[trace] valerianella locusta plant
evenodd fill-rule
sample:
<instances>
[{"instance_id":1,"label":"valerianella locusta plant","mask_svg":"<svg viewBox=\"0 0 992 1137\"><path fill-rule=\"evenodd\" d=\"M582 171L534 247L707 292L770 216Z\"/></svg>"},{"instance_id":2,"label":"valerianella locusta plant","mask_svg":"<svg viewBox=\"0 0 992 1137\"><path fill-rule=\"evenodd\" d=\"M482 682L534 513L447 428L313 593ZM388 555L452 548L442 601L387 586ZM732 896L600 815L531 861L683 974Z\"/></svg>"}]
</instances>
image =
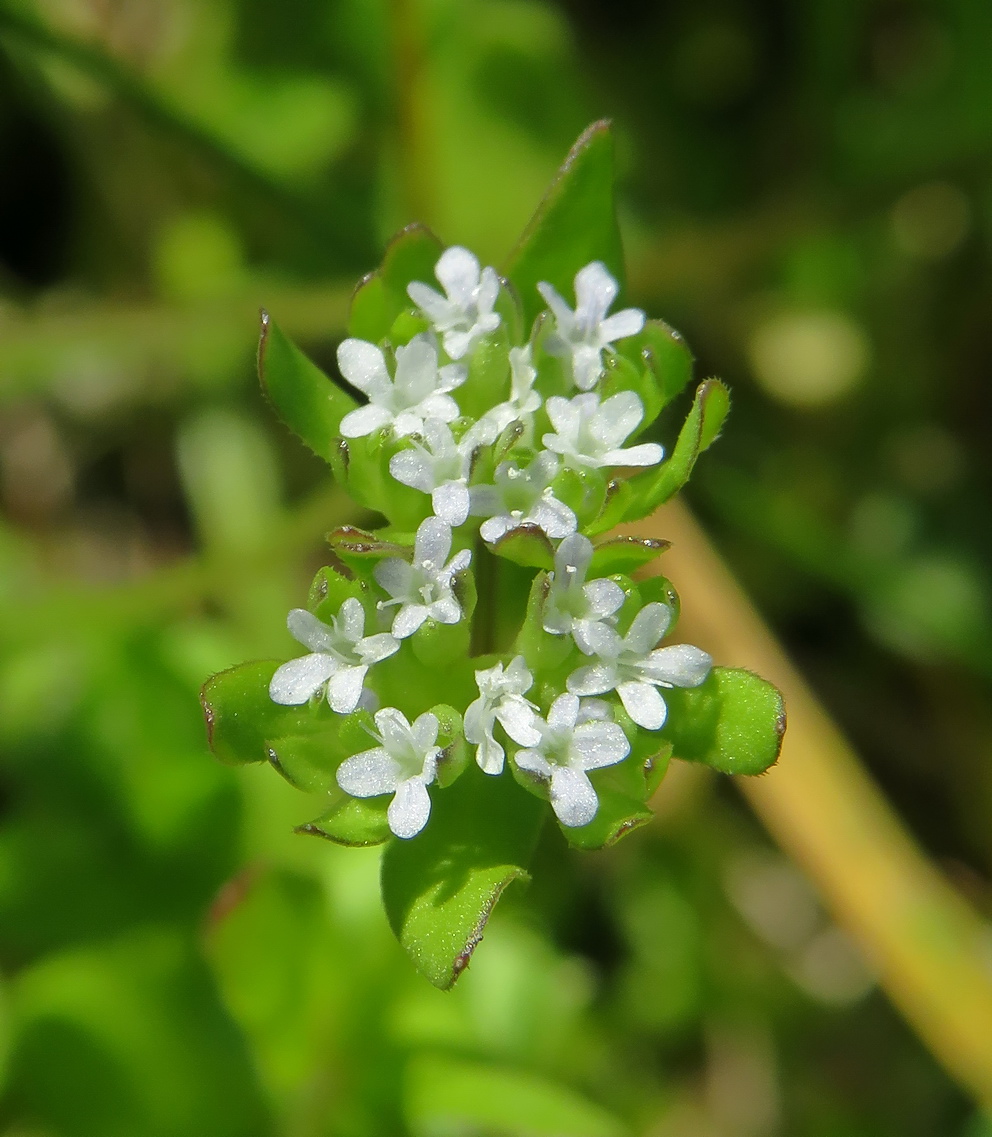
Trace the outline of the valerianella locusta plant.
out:
<instances>
[{"instance_id":1,"label":"valerianella locusta plant","mask_svg":"<svg viewBox=\"0 0 992 1137\"><path fill-rule=\"evenodd\" d=\"M279 415L330 468L357 506L351 517L329 519L334 563L317 573L306 604L289 612L289 631L308 653L243 665L208 680L202 697L213 749L229 762L267 761L312 798L313 819L299 828L348 846L384 844L381 892L392 927L418 967L436 986L449 987L469 960L496 899L511 880L526 879L540 830L550 823L577 849L607 846L651 818L649 802L673 755L733 773L758 774L776 760L785 719L777 690L748 672L714 666L704 650L679 640L675 588L651 566L667 543L610 534L617 525L647 517L684 485L699 454L716 438L729 406L726 388L714 379L698 386L682 430L672 437L670 410L690 380L692 358L678 333L632 306L612 311L622 291L622 263L609 185L612 155L608 126L597 123L580 139L517 248L498 271L461 246L446 248L420 225L402 231L354 295L348 333L336 353L341 377L326 377L264 316L259 360L262 385ZM384 521L370 532L349 523L370 510Z\"/></svg>"}]
</instances>

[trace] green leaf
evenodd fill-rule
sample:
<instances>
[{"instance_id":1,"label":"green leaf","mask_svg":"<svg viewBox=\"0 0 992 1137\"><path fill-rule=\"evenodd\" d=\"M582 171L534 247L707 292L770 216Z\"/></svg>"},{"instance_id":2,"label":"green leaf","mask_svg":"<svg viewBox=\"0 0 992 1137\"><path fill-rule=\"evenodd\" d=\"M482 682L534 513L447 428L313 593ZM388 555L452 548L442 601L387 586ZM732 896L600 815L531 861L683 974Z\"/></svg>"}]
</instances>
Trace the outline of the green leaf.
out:
<instances>
[{"instance_id":1,"label":"green leaf","mask_svg":"<svg viewBox=\"0 0 992 1137\"><path fill-rule=\"evenodd\" d=\"M315 733L328 723L328 719L306 706L289 708L275 703L269 698L268 689L273 674L283 661L259 661L246 663L215 675L204 684L200 698L207 728L209 744L215 756L225 763L237 765L268 760L268 740Z\"/></svg>"},{"instance_id":2,"label":"green leaf","mask_svg":"<svg viewBox=\"0 0 992 1137\"><path fill-rule=\"evenodd\" d=\"M359 283L353 296L348 328L351 336L377 343L389 337L393 324L401 314L414 306L406 292L407 285L413 281L421 281L435 287L434 267L443 249L443 244L422 224L412 224L400 231L388 244L381 267L369 274Z\"/></svg>"},{"instance_id":3,"label":"green leaf","mask_svg":"<svg viewBox=\"0 0 992 1137\"><path fill-rule=\"evenodd\" d=\"M452 787L432 793L432 814L423 832L408 841L396 840L387 847L382 862L382 895L390 926L418 969L438 988L449 989L464 969L481 938L493 906L510 882L530 879L527 870L547 807L524 791L508 776L486 777L473 763Z\"/></svg>"},{"instance_id":4,"label":"green leaf","mask_svg":"<svg viewBox=\"0 0 992 1137\"><path fill-rule=\"evenodd\" d=\"M495 554L524 567L551 569L554 563L554 549L548 537L540 527L533 524L527 523L510 530L489 547Z\"/></svg>"},{"instance_id":5,"label":"green leaf","mask_svg":"<svg viewBox=\"0 0 992 1137\"><path fill-rule=\"evenodd\" d=\"M622 243L615 210L613 141L610 123L605 120L590 125L572 148L510 257L505 272L521 296L526 321L529 325L545 305L535 286L542 281L551 283L567 301L572 302L574 276L579 269L591 261L601 260L621 285L624 279Z\"/></svg>"},{"instance_id":6,"label":"green leaf","mask_svg":"<svg viewBox=\"0 0 992 1137\"><path fill-rule=\"evenodd\" d=\"M632 831L646 824L653 817L653 813L641 800L609 788L597 788L599 807L595 816L589 824L575 828L558 825L569 844L578 849L593 850L611 846Z\"/></svg>"},{"instance_id":7,"label":"green leaf","mask_svg":"<svg viewBox=\"0 0 992 1137\"><path fill-rule=\"evenodd\" d=\"M422 1055L414 1059L408 1069L404 1097L404 1115L413 1137L453 1137L457 1134L496 1134L507 1137L623 1137L629 1132L619 1120L568 1088L537 1075L446 1055Z\"/></svg>"},{"instance_id":8,"label":"green leaf","mask_svg":"<svg viewBox=\"0 0 992 1137\"><path fill-rule=\"evenodd\" d=\"M342 418L358 405L354 398L335 383L290 341L264 310L258 352L258 373L263 390L278 416L315 454L327 461L338 442L338 428Z\"/></svg>"},{"instance_id":9,"label":"green leaf","mask_svg":"<svg viewBox=\"0 0 992 1137\"><path fill-rule=\"evenodd\" d=\"M661 539L618 536L595 545L589 571L591 577L599 577L617 573L630 573L653 560L671 546L671 542Z\"/></svg>"},{"instance_id":10,"label":"green leaf","mask_svg":"<svg viewBox=\"0 0 992 1137\"><path fill-rule=\"evenodd\" d=\"M675 757L706 764L726 774L761 774L777 761L786 724L786 714L782 695L775 686L747 670L716 667L701 687L693 689L675 688L664 693L669 710L668 720L661 734L672 743Z\"/></svg>"},{"instance_id":11,"label":"green leaf","mask_svg":"<svg viewBox=\"0 0 992 1137\"><path fill-rule=\"evenodd\" d=\"M638 337L634 337L629 341L622 341L622 347L629 343L638 346L641 357L655 378L663 406L667 405L683 391L692 377L693 356L685 340L677 331L661 320L649 320Z\"/></svg>"},{"instance_id":12,"label":"green leaf","mask_svg":"<svg viewBox=\"0 0 992 1137\"><path fill-rule=\"evenodd\" d=\"M297 827L295 833L322 837L340 845L351 847L363 847L381 844L389 840L392 835L388 825L387 811L392 798L387 795L366 799L359 799L342 794L330 809L314 821Z\"/></svg>"},{"instance_id":13,"label":"green leaf","mask_svg":"<svg viewBox=\"0 0 992 1137\"><path fill-rule=\"evenodd\" d=\"M697 458L717 437L729 410L729 392L722 382L714 379L705 381L697 389L692 407L686 419L670 457L655 470L635 477L629 482L634 490L634 497L624 516L624 520L634 520L646 516L677 493L688 481Z\"/></svg>"}]
</instances>

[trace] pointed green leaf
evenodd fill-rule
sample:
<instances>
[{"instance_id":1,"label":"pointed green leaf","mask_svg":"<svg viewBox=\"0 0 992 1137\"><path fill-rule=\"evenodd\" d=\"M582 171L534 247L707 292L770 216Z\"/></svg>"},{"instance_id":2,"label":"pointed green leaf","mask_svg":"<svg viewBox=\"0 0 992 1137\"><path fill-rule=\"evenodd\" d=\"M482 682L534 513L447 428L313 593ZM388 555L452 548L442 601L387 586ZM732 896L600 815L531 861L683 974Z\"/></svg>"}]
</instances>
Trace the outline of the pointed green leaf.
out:
<instances>
[{"instance_id":1,"label":"pointed green leaf","mask_svg":"<svg viewBox=\"0 0 992 1137\"><path fill-rule=\"evenodd\" d=\"M574 828L559 826L568 843L575 848L593 850L611 846L629 833L650 821L653 815L651 810L640 800L612 789L596 787L600 805L593 820L585 826Z\"/></svg>"},{"instance_id":2,"label":"pointed green leaf","mask_svg":"<svg viewBox=\"0 0 992 1137\"><path fill-rule=\"evenodd\" d=\"M377 343L388 337L397 318L413 305L406 292L407 285L413 281L420 281L437 288L434 267L443 249L443 244L422 224L412 224L400 231L388 244L381 267L369 274L360 282L353 296L348 328L351 336Z\"/></svg>"},{"instance_id":3,"label":"pointed green leaf","mask_svg":"<svg viewBox=\"0 0 992 1137\"><path fill-rule=\"evenodd\" d=\"M594 548L589 572L591 577L607 576L614 573L630 573L650 562L670 547L670 542L662 539L644 538L629 536L617 536L598 544Z\"/></svg>"},{"instance_id":4,"label":"pointed green leaf","mask_svg":"<svg viewBox=\"0 0 992 1137\"><path fill-rule=\"evenodd\" d=\"M524 567L552 569L554 561L554 549L548 537L539 526L527 523L510 530L490 547L494 553Z\"/></svg>"},{"instance_id":5,"label":"pointed green leaf","mask_svg":"<svg viewBox=\"0 0 992 1137\"><path fill-rule=\"evenodd\" d=\"M601 260L622 286L624 275L622 244L615 210L613 141L610 123L604 120L590 126L575 143L510 257L505 273L518 290L528 326L544 305L535 285L542 280L551 283L570 304L574 302L574 276L580 268L592 261Z\"/></svg>"},{"instance_id":6,"label":"pointed green leaf","mask_svg":"<svg viewBox=\"0 0 992 1137\"><path fill-rule=\"evenodd\" d=\"M215 675L204 684L200 698L206 722L209 744L216 757L229 765L267 761L269 740L311 734L324 728L331 714L329 710L323 715L307 706L287 707L275 703L269 698L268 687L273 674L283 661L261 661L246 663Z\"/></svg>"},{"instance_id":7,"label":"pointed green leaf","mask_svg":"<svg viewBox=\"0 0 992 1137\"><path fill-rule=\"evenodd\" d=\"M697 389L692 407L686 419L670 457L655 470L632 478L630 484L634 491L633 499L624 516L624 520L634 520L646 516L677 493L688 481L697 458L717 437L730 407L728 389L718 380L706 380Z\"/></svg>"},{"instance_id":8,"label":"pointed green leaf","mask_svg":"<svg viewBox=\"0 0 992 1137\"><path fill-rule=\"evenodd\" d=\"M747 670L716 667L702 686L694 689L675 688L664 693L669 709L668 720L661 734L673 744L674 756L687 760L705 763L722 772L732 774L760 774L774 764L778 757L786 724L785 708L781 693L775 686Z\"/></svg>"},{"instance_id":9,"label":"pointed green leaf","mask_svg":"<svg viewBox=\"0 0 992 1137\"><path fill-rule=\"evenodd\" d=\"M327 461L338 441L338 428L342 418L358 405L354 398L335 383L286 337L269 314L263 311L258 353L258 373L263 390L279 418L317 455Z\"/></svg>"},{"instance_id":10,"label":"pointed green leaf","mask_svg":"<svg viewBox=\"0 0 992 1137\"><path fill-rule=\"evenodd\" d=\"M387 795L366 799L354 798L341 793L332 807L314 821L297 827L295 832L325 838L343 846L360 847L382 844L392 836L387 819L387 811L392 798Z\"/></svg>"},{"instance_id":11,"label":"pointed green leaf","mask_svg":"<svg viewBox=\"0 0 992 1137\"><path fill-rule=\"evenodd\" d=\"M654 377L663 406L667 405L685 389L692 377L693 356L684 338L664 320L648 320L639 336L621 342L621 348L626 349L628 344L637 349L643 362Z\"/></svg>"},{"instance_id":12,"label":"pointed green leaf","mask_svg":"<svg viewBox=\"0 0 992 1137\"><path fill-rule=\"evenodd\" d=\"M386 849L382 864L382 897L392 929L418 969L438 988L450 988L466 965L481 938L492 908L505 888L514 881L530 879L527 870L547 807L518 787L509 776L489 777L473 765L447 790L432 790L432 814L424 830L411 840L395 840Z\"/></svg>"}]
</instances>

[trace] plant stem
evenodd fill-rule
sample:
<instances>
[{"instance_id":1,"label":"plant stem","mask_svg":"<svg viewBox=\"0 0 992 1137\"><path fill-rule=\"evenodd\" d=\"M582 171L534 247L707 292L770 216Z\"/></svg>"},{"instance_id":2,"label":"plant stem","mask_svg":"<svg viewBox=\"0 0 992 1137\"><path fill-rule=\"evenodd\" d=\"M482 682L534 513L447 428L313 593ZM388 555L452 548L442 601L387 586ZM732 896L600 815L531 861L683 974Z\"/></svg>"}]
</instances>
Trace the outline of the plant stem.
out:
<instances>
[{"instance_id":1,"label":"plant stem","mask_svg":"<svg viewBox=\"0 0 992 1137\"><path fill-rule=\"evenodd\" d=\"M889 995L944 1067L988 1110L992 1110L992 929L945 881L913 841L848 744L791 663L684 506L672 502L647 520L625 528L626 532L671 538L674 545L664 558L664 572L678 582L683 602L680 633L712 653L722 664L752 668L778 685L785 695L788 723L780 763L763 777L737 780L741 790L781 846L808 872L838 920L858 939Z\"/></svg>"}]
</instances>

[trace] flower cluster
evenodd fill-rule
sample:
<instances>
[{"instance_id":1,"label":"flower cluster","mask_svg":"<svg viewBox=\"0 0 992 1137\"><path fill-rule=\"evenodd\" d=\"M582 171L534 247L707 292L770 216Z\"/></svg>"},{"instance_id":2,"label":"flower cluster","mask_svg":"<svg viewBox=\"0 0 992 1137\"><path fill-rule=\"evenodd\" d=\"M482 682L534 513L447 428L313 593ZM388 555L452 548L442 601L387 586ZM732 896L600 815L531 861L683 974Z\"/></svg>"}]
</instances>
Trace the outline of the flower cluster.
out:
<instances>
[{"instance_id":1,"label":"flower cluster","mask_svg":"<svg viewBox=\"0 0 992 1137\"><path fill-rule=\"evenodd\" d=\"M592 538L609 527L609 502L622 482L624 467L647 472L665 458L660 444L636 439L649 424L643 395L651 378L639 364L645 314L632 307L610 314L619 287L602 262L587 264L574 277L575 308L548 282L536 286L548 308L525 330L518 298L496 272L463 248L451 247L435 263L438 288L419 280L407 284L409 307L379 344L349 337L338 348L338 367L350 387L368 399L340 416L337 472L359 500L386 515L389 527L337 549L348 571L338 577L339 593L289 613L289 630L310 652L277 668L269 695L279 705L325 705L337 716L359 715L373 747L345 755L335 771L338 788L355 800L389 796L388 827L399 838L413 838L429 821L433 794L444 793L441 772L459 746L491 778L510 776L549 802L560 824L573 830L590 824L601 805L595 773L644 756L667 720L666 689L701 685L711 669L710 657L692 645L659 646L674 616L669 600L610 570L610 558ZM518 594L522 568L534 575L529 599L516 600L500 582L500 567L514 573Z\"/></svg>"}]
</instances>

